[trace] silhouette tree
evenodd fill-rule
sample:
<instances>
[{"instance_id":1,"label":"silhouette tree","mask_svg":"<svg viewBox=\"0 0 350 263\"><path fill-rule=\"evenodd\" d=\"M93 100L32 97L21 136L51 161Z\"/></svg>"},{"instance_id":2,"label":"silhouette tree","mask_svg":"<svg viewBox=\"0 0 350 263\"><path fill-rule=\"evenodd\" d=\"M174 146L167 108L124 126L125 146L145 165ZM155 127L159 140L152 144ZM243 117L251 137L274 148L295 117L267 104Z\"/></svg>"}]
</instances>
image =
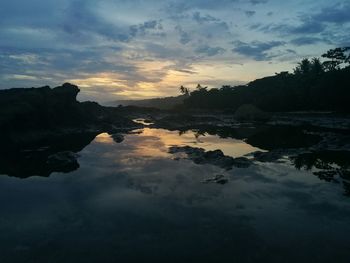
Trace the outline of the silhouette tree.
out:
<instances>
[{"instance_id":1,"label":"silhouette tree","mask_svg":"<svg viewBox=\"0 0 350 263\"><path fill-rule=\"evenodd\" d=\"M324 73L324 68L319 58L314 57L311 61L311 72L316 75L320 75L320 74Z\"/></svg>"},{"instance_id":2,"label":"silhouette tree","mask_svg":"<svg viewBox=\"0 0 350 263\"><path fill-rule=\"evenodd\" d=\"M190 93L189 89L183 86L182 85L179 89L181 94L185 95L189 95L189 91Z\"/></svg>"},{"instance_id":3,"label":"silhouette tree","mask_svg":"<svg viewBox=\"0 0 350 263\"><path fill-rule=\"evenodd\" d=\"M309 110L350 112L350 104L347 102L350 95L350 89L348 89L348 84L350 73L350 66L344 67L339 66L339 70L334 71L330 71L329 67L325 69L325 64L320 61L320 58L305 58L296 65L293 75L286 72L275 73L275 76L270 76L255 80L245 85L235 86L225 85L220 88L207 89L199 84L197 86L184 101L184 107L190 108L207 109L223 109L231 112L235 111L242 105L247 104L251 104L265 111L305 111ZM335 65L350 63L350 58L347 52L350 52L350 48L339 48L327 52L323 57L328 57L335 62L331 68L333 70Z\"/></svg>"},{"instance_id":4,"label":"silhouette tree","mask_svg":"<svg viewBox=\"0 0 350 263\"><path fill-rule=\"evenodd\" d=\"M207 91L207 88L209 87L203 87L199 84L198 83L196 89L199 91Z\"/></svg>"},{"instance_id":5,"label":"silhouette tree","mask_svg":"<svg viewBox=\"0 0 350 263\"><path fill-rule=\"evenodd\" d=\"M345 63L349 63L350 57L349 58L350 55L346 56L345 52L349 51L350 49L350 47L341 47L337 48L328 50L325 54L322 55L323 58L326 58L331 59L324 62L323 61L323 65L327 72L328 71L332 71L340 69L340 64Z\"/></svg>"},{"instance_id":6,"label":"silhouette tree","mask_svg":"<svg viewBox=\"0 0 350 263\"><path fill-rule=\"evenodd\" d=\"M345 47L344 53L347 53L346 57L344 61L344 63L346 63L350 65L350 47Z\"/></svg>"},{"instance_id":7,"label":"silhouette tree","mask_svg":"<svg viewBox=\"0 0 350 263\"><path fill-rule=\"evenodd\" d=\"M300 62L299 62L297 67L294 70L294 74L299 75L297 74L301 74L305 75L311 72L312 66L311 61L310 63L309 59L306 58L304 59Z\"/></svg>"}]
</instances>

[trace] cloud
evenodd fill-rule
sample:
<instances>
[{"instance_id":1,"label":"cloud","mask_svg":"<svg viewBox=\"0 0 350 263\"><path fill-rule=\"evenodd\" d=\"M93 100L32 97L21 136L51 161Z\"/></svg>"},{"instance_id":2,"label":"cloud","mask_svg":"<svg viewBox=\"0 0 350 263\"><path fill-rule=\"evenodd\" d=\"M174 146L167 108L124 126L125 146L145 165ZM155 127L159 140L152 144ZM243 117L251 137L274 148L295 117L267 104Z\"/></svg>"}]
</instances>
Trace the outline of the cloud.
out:
<instances>
[{"instance_id":1,"label":"cloud","mask_svg":"<svg viewBox=\"0 0 350 263\"><path fill-rule=\"evenodd\" d=\"M293 41L297 45L301 45L310 43L326 43L330 44L334 38L340 38L340 35L344 36L346 28L345 24L350 22L350 3L342 3L344 4L330 5L315 12L311 11L307 13L303 13L299 14L295 23L274 23L263 25L262 23L250 25L250 29L260 31L266 33L278 34L282 36L300 36ZM335 25L340 25L345 28L334 28ZM322 38L318 37L323 34ZM339 33L333 34L338 31Z\"/></svg>"},{"instance_id":2,"label":"cloud","mask_svg":"<svg viewBox=\"0 0 350 263\"><path fill-rule=\"evenodd\" d=\"M257 13L254 11L245 11L245 15L248 17L251 17L255 15Z\"/></svg>"},{"instance_id":3,"label":"cloud","mask_svg":"<svg viewBox=\"0 0 350 263\"><path fill-rule=\"evenodd\" d=\"M232 43L236 46L232 49L232 52L241 54L242 55L253 58L258 61L267 60L270 58L268 51L276 47L282 46L286 42L278 41L262 42L254 41L250 43L246 43L239 41L235 41Z\"/></svg>"},{"instance_id":4,"label":"cloud","mask_svg":"<svg viewBox=\"0 0 350 263\"><path fill-rule=\"evenodd\" d=\"M195 52L198 54L203 54L207 56L213 56L224 53L225 51L225 49L220 47L212 47L205 45L203 46L199 46L201 47L196 48Z\"/></svg>"},{"instance_id":5,"label":"cloud","mask_svg":"<svg viewBox=\"0 0 350 263\"><path fill-rule=\"evenodd\" d=\"M302 24L298 26L294 27L293 26L285 27L285 29L291 33L296 34L306 34L319 33L324 31L326 27L325 26L325 25L316 20L308 18L303 18L302 20Z\"/></svg>"},{"instance_id":6,"label":"cloud","mask_svg":"<svg viewBox=\"0 0 350 263\"><path fill-rule=\"evenodd\" d=\"M218 79L228 76L219 69L232 64L232 58L236 59L235 63L262 61L295 61L299 53L304 55L328 44L339 45L349 45L349 9L350 4L344 0L336 4L328 0L315 4L317 8L310 9L311 3L299 5L287 3L282 7L289 12L279 12L281 6L274 1L260 0L190 0L132 0L128 1L116 0L13 0L2 2L0 10L0 88L14 86L41 86L47 84L55 86L67 80L79 80L91 94L98 94L99 90L112 95L127 90L124 95L137 93L140 88L146 94L146 86L151 94L160 93L168 86L174 85L175 80L189 77L205 79L204 75L209 66L218 69L216 74ZM252 68L248 75L259 75L259 68ZM168 76L172 83L162 83ZM263 72L268 70L269 65L267 62ZM98 88L92 92L94 82ZM258 4L261 9L255 11ZM235 53L243 55L235 57Z\"/></svg>"},{"instance_id":7,"label":"cloud","mask_svg":"<svg viewBox=\"0 0 350 263\"><path fill-rule=\"evenodd\" d=\"M173 69L176 71L187 74L198 74L196 73L198 72L189 70L181 69Z\"/></svg>"},{"instance_id":8,"label":"cloud","mask_svg":"<svg viewBox=\"0 0 350 263\"><path fill-rule=\"evenodd\" d=\"M135 25L130 26L130 33L133 37L137 35L144 35L149 31L159 31L163 30L163 27L160 21L154 20L149 20L151 21L147 21L141 24Z\"/></svg>"},{"instance_id":9,"label":"cloud","mask_svg":"<svg viewBox=\"0 0 350 263\"><path fill-rule=\"evenodd\" d=\"M304 37L299 37L291 40L291 43L297 46L310 45L312 45L318 43L324 43L331 44L331 42L327 40L318 37L314 37L302 36Z\"/></svg>"},{"instance_id":10,"label":"cloud","mask_svg":"<svg viewBox=\"0 0 350 263\"><path fill-rule=\"evenodd\" d=\"M268 2L268 0L250 0L249 2L254 5L260 4L264 4Z\"/></svg>"},{"instance_id":11,"label":"cloud","mask_svg":"<svg viewBox=\"0 0 350 263\"><path fill-rule=\"evenodd\" d=\"M177 25L175 28L175 29L180 35L180 40L179 40L181 44L185 45L191 41L192 39L189 33L184 31L181 26Z\"/></svg>"},{"instance_id":12,"label":"cloud","mask_svg":"<svg viewBox=\"0 0 350 263\"><path fill-rule=\"evenodd\" d=\"M71 36L75 38L84 37L88 38L90 36L98 35L105 38L109 40L120 41L128 41L132 35L131 35L128 27L116 25L107 21L102 17L98 15L95 11L95 5L90 3L90 1L80 0L76 0L71 2L64 12L64 18L63 22L61 26L62 30Z\"/></svg>"},{"instance_id":13,"label":"cloud","mask_svg":"<svg viewBox=\"0 0 350 263\"><path fill-rule=\"evenodd\" d=\"M270 24L266 25L258 24L253 25L249 28L254 29L256 29L265 33L277 33L284 36L300 34L314 34L323 32L326 28L326 26L322 23L318 21L313 20L308 17L301 19L301 24L297 25L289 24Z\"/></svg>"},{"instance_id":14,"label":"cloud","mask_svg":"<svg viewBox=\"0 0 350 263\"><path fill-rule=\"evenodd\" d=\"M221 10L226 9L232 6L233 4L238 2L240 0L215 0L217 1L209 0L190 0L192 1L184 0L175 0L177 1L172 1L168 3L166 11L174 13L180 13L185 12L189 10L195 9L208 10Z\"/></svg>"},{"instance_id":15,"label":"cloud","mask_svg":"<svg viewBox=\"0 0 350 263\"><path fill-rule=\"evenodd\" d=\"M349 3L338 4L325 8L324 8L319 12L312 16L313 21L319 21L338 24L342 24L345 23L350 22L350 3L348 2Z\"/></svg>"},{"instance_id":16,"label":"cloud","mask_svg":"<svg viewBox=\"0 0 350 263\"><path fill-rule=\"evenodd\" d=\"M194 20L200 24L202 24L208 22L216 22L220 21L220 20L214 17L209 15L201 16L200 12L197 12L193 13L193 20Z\"/></svg>"}]
</instances>

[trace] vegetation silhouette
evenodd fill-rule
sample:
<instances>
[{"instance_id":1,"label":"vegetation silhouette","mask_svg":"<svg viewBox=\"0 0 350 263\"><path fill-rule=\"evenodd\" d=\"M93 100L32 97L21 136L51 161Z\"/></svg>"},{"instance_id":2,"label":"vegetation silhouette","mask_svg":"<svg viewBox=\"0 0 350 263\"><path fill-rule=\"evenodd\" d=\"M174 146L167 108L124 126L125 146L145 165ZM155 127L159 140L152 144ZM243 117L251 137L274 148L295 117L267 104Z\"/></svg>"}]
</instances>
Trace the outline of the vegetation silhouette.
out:
<instances>
[{"instance_id":1,"label":"vegetation silhouette","mask_svg":"<svg viewBox=\"0 0 350 263\"><path fill-rule=\"evenodd\" d=\"M350 152L341 150L337 151L327 151L312 152L302 153L292 158L292 164L298 169L313 170L313 174L320 179L328 182L332 182L341 183L343 187L345 196L350 196L350 171L348 170L350 166ZM315 171L314 169L318 169Z\"/></svg>"},{"instance_id":2,"label":"vegetation silhouette","mask_svg":"<svg viewBox=\"0 0 350 263\"><path fill-rule=\"evenodd\" d=\"M326 59L322 63L320 58L304 59L298 63L292 74L286 71L278 73L274 76L265 77L261 79L254 80L246 85L234 86L225 85L220 88L209 89L198 84L197 88L188 94L191 96L184 100L184 105L181 106L188 110L189 108L230 110L235 111L242 105L247 104L251 104L265 111L272 112L303 111L319 111L350 112L350 105L348 101L350 97L349 81L350 73L350 47L332 49L323 54L321 58ZM181 93L188 92L188 89L182 86L180 89Z\"/></svg>"}]
</instances>

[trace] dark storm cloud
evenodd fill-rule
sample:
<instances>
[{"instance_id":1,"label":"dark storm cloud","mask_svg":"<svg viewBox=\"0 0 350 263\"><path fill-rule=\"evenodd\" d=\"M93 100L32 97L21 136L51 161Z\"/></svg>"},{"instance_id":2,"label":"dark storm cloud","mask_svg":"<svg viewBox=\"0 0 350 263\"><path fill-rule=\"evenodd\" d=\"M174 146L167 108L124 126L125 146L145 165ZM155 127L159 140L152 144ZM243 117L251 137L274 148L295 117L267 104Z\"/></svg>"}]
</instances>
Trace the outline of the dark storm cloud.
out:
<instances>
[{"instance_id":1,"label":"dark storm cloud","mask_svg":"<svg viewBox=\"0 0 350 263\"><path fill-rule=\"evenodd\" d=\"M249 57L253 58L258 61L267 60L270 58L268 51L269 51L273 48L281 46L285 44L285 42L279 41L261 42L255 41L250 43L246 43L239 41L234 41L233 43L235 47L232 50L233 52L238 53L247 57Z\"/></svg>"}]
</instances>

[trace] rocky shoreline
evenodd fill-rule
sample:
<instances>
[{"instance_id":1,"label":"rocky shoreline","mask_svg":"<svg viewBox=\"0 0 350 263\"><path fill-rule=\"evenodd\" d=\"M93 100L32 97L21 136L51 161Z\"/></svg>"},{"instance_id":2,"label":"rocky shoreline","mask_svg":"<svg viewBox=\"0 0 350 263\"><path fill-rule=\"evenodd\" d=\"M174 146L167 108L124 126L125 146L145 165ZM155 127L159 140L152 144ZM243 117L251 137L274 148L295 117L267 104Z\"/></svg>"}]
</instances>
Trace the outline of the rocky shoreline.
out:
<instances>
[{"instance_id":1,"label":"rocky shoreline","mask_svg":"<svg viewBox=\"0 0 350 263\"><path fill-rule=\"evenodd\" d=\"M116 142L122 142L122 134L142 126L123 116L118 108L104 107L95 102L78 102L76 98L80 90L77 86L66 83L61 86L52 89L47 86L39 88L23 89L13 89L0 91L0 145L0 172L11 176L24 177L35 175L48 176L53 172L69 172L79 167L76 154L91 142L98 134L106 132L114 136Z\"/></svg>"},{"instance_id":2,"label":"rocky shoreline","mask_svg":"<svg viewBox=\"0 0 350 263\"><path fill-rule=\"evenodd\" d=\"M25 89L13 89L0 91L0 145L0 173L19 177L35 175L49 176L54 171L67 172L79 168L76 154L92 141L99 133L109 133L116 143L121 143L124 139L124 134L143 127L158 128L182 132L189 130L202 134L206 133L224 138L230 138L244 140L249 144L266 151L252 153L248 156L236 158L225 156L221 150L207 151L201 148L195 148L188 146L174 146L169 149L169 153L174 154L185 153L189 159L198 164L212 164L228 170L234 167L245 168L256 162L277 162L281 159L286 158L296 163L305 162L303 156L311 155L322 156L324 152L343 153L350 153L350 118L329 113L293 113L267 114L248 106L241 109L238 115L225 112L204 112L196 111L188 112L166 111L133 107L104 107L95 102L78 102L76 97L80 90L77 86L66 83L61 86L52 89L48 87ZM347 174L348 166L344 166L339 170L325 169L327 174L316 174L330 179L330 174ZM136 117L142 119L135 122Z\"/></svg>"}]
</instances>

